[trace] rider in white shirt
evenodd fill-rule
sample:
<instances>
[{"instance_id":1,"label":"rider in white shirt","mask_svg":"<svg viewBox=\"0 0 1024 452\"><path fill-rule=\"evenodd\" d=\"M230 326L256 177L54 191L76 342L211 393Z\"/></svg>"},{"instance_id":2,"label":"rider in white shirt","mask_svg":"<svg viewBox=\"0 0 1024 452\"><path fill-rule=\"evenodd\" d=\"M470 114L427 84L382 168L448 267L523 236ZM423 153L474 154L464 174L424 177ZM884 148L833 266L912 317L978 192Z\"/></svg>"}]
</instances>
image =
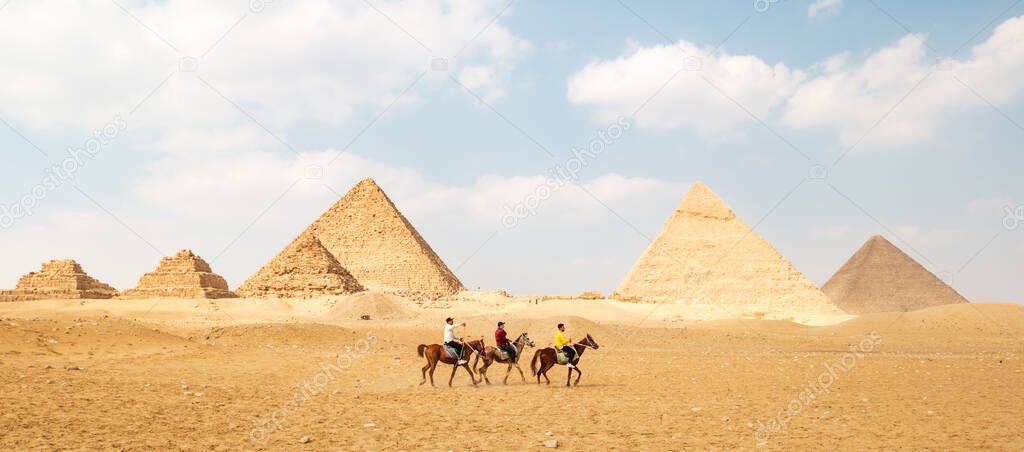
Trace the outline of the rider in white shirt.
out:
<instances>
[{"instance_id":1,"label":"rider in white shirt","mask_svg":"<svg viewBox=\"0 0 1024 452\"><path fill-rule=\"evenodd\" d=\"M462 337L455 335L454 329L466 325L465 323L455 324L453 318L449 317L446 320L443 343L448 346L456 350L459 357L458 365L466 364L468 362L460 357L463 357L462 342L461 344Z\"/></svg>"}]
</instances>

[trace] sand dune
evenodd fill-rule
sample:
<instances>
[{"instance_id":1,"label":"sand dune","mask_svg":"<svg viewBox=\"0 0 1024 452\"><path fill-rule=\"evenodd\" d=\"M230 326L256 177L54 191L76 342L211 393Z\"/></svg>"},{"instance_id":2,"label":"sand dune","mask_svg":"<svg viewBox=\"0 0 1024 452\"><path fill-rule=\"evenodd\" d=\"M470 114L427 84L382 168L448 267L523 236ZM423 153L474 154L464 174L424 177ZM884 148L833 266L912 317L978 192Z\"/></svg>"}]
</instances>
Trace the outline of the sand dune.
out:
<instances>
[{"instance_id":1,"label":"sand dune","mask_svg":"<svg viewBox=\"0 0 1024 452\"><path fill-rule=\"evenodd\" d=\"M495 297L500 309L472 311L457 301L442 309L371 292L358 297L303 300L162 300L156 305L138 300L62 300L0 304L0 396L6 409L0 419L0 448L73 448L356 449L520 450L541 448L544 440L557 439L562 449L759 449L838 449L893 448L1022 450L1024 438L1019 428L1020 398L1024 396L1024 309L1015 304L946 305L912 313L871 314L833 325L812 326L777 320L638 321L643 305L605 301L555 301L536 304ZM497 317L508 321L511 334L528 330L541 348L550 342L554 322L565 322L574 336L592 333L602 347L584 354L582 385L566 390L564 368L552 372L553 386L524 385L515 372L509 386L499 385L505 368L495 367L488 373L498 385L473 389L466 373L457 373L454 388L444 386L451 368L439 368L435 376L442 388L419 387L421 361L414 346L440 340L439 321L453 313L471 324L465 334L490 337ZM849 359L853 366L835 373L835 382L792 415L783 414L807 386ZM396 308L405 319L363 321L350 318L377 303L383 312ZM876 331L880 337L876 348L857 357L850 352ZM592 413L573 424L552 421L578 413ZM773 431L763 427L774 420L783 420L786 427Z\"/></svg>"}]
</instances>

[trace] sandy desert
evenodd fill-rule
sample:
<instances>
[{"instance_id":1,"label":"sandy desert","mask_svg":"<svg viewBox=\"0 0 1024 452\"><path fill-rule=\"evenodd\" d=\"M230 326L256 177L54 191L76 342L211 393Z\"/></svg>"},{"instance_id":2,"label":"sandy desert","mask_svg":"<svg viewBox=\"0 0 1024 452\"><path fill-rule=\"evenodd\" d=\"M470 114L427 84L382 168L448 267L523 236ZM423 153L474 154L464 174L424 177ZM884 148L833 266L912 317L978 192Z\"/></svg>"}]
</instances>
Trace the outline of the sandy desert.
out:
<instances>
[{"instance_id":1,"label":"sandy desert","mask_svg":"<svg viewBox=\"0 0 1024 452\"><path fill-rule=\"evenodd\" d=\"M653 306L589 300L524 300L482 295L430 306L386 295L365 294L292 301L217 300L200 302L179 299L16 302L0 304L0 354L4 413L0 419L0 447L7 449L75 449L544 450L544 441L555 439L563 450L824 449L969 449L1021 450L1024 445L1019 419L1024 387L1024 307L999 303L943 306L910 313L870 314L830 326L805 326L785 321L758 320L676 321L668 306L644 321ZM497 319L505 319L512 335L527 330L539 346L548 346L554 322L565 321L573 334L591 333L602 347L587 352L579 364L584 373L579 387L565 388L563 366L554 371L552 385L537 385L526 366L525 384L514 370L507 386L500 383L505 371L497 364L488 372L493 384L475 387L461 369L450 389L446 384L449 366L438 368L438 387L419 386L422 360L415 353L416 344L439 342L439 319L450 315L467 322L469 336L489 336ZM795 402L819 378L823 383L809 402Z\"/></svg>"}]
</instances>

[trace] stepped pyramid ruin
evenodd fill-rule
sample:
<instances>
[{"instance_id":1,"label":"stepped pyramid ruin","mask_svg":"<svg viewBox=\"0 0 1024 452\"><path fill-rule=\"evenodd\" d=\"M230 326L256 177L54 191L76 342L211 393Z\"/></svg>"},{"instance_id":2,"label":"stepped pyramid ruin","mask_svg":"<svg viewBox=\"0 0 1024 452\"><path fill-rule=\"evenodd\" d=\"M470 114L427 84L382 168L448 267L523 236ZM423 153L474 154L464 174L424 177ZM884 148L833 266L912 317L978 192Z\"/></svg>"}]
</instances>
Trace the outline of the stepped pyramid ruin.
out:
<instances>
[{"instance_id":1,"label":"stepped pyramid ruin","mask_svg":"<svg viewBox=\"0 0 1024 452\"><path fill-rule=\"evenodd\" d=\"M326 295L338 295L349 294L365 290L361 285L331 254L314 235L305 232L287 246L237 290L242 297L310 298Z\"/></svg>"},{"instance_id":2,"label":"stepped pyramid ruin","mask_svg":"<svg viewBox=\"0 0 1024 452\"><path fill-rule=\"evenodd\" d=\"M40 272L32 272L20 278L15 289L8 291L0 291L0 301L19 301L49 299L106 299L111 298L117 294L116 289L87 275L79 264L72 260L52 260L43 264Z\"/></svg>"},{"instance_id":3,"label":"stepped pyramid ruin","mask_svg":"<svg viewBox=\"0 0 1024 452\"><path fill-rule=\"evenodd\" d=\"M966 299L893 244L881 236L873 236L832 276L822 289L841 309L851 314L859 314L879 312L910 311L937 305L967 303Z\"/></svg>"},{"instance_id":4,"label":"stepped pyramid ruin","mask_svg":"<svg viewBox=\"0 0 1024 452\"><path fill-rule=\"evenodd\" d=\"M767 242L734 214L730 207L699 181L680 203L659 234L630 271L612 296L621 300L674 303L716 305L733 312L734 308L758 307L780 312L839 314L840 310Z\"/></svg>"},{"instance_id":5,"label":"stepped pyramid ruin","mask_svg":"<svg viewBox=\"0 0 1024 452\"><path fill-rule=\"evenodd\" d=\"M405 296L435 299L464 290L462 283L437 255L376 183L370 178L360 182L304 232L315 236L323 245L365 288Z\"/></svg>"},{"instance_id":6,"label":"stepped pyramid ruin","mask_svg":"<svg viewBox=\"0 0 1024 452\"><path fill-rule=\"evenodd\" d=\"M224 278L214 273L208 263L190 250L183 250L173 256L163 258L154 272L147 273L142 276L135 288L124 291L118 298L207 298L211 299L220 298L234 298L238 296L230 291Z\"/></svg>"}]
</instances>

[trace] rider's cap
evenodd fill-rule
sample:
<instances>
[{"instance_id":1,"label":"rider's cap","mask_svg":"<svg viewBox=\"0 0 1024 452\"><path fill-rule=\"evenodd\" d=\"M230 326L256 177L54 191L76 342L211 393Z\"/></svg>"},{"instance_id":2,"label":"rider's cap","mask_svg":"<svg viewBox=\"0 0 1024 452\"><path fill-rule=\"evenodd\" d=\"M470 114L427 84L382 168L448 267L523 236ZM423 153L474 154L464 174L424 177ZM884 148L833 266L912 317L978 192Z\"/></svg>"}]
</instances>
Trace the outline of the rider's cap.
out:
<instances>
[{"instance_id":1,"label":"rider's cap","mask_svg":"<svg viewBox=\"0 0 1024 452\"><path fill-rule=\"evenodd\" d=\"M452 317L448 317L447 319L446 317L446 322L450 322L454 320Z\"/></svg>"},{"instance_id":2,"label":"rider's cap","mask_svg":"<svg viewBox=\"0 0 1024 452\"><path fill-rule=\"evenodd\" d=\"M506 323L502 321L499 321L497 324L498 327L500 327L504 325Z\"/></svg>"}]
</instances>

